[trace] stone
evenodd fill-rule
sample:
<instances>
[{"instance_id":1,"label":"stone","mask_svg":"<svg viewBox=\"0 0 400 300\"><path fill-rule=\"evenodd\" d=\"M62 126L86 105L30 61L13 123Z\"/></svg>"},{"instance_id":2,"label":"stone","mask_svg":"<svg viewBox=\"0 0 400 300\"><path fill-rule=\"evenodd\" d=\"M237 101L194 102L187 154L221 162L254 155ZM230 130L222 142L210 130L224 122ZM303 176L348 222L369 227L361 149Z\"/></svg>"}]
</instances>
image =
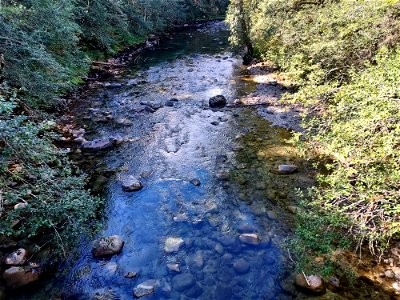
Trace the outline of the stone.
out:
<instances>
[{"instance_id":1,"label":"stone","mask_svg":"<svg viewBox=\"0 0 400 300\"><path fill-rule=\"evenodd\" d=\"M256 230L256 226L252 224L246 222L244 223L240 223L237 227L238 232L241 233L252 233Z\"/></svg>"},{"instance_id":2,"label":"stone","mask_svg":"<svg viewBox=\"0 0 400 300\"><path fill-rule=\"evenodd\" d=\"M115 235L114 236L104 237L101 238L94 243L94 247L92 250L92 255L96 257L109 256L117 254L122 250L124 243L124 241L119 236Z\"/></svg>"},{"instance_id":3,"label":"stone","mask_svg":"<svg viewBox=\"0 0 400 300\"><path fill-rule=\"evenodd\" d=\"M41 270L40 272L40 268L34 267L24 267L18 266L20 267L12 267L6 270L3 274L3 278L6 285L12 288L15 288L28 285L29 284L38 280L40 276Z\"/></svg>"},{"instance_id":4,"label":"stone","mask_svg":"<svg viewBox=\"0 0 400 300\"><path fill-rule=\"evenodd\" d=\"M28 253L25 249L21 248L18 249L10 254L5 258L5 264L8 265L14 265L14 266L18 265L22 265L26 262L28 257Z\"/></svg>"},{"instance_id":5,"label":"stone","mask_svg":"<svg viewBox=\"0 0 400 300\"><path fill-rule=\"evenodd\" d=\"M298 273L296 276L295 280L295 284L299 287L311 292L318 294L325 293L326 289L323 279L319 276L315 275L306 276L302 273Z\"/></svg>"},{"instance_id":6,"label":"stone","mask_svg":"<svg viewBox=\"0 0 400 300\"><path fill-rule=\"evenodd\" d=\"M176 252L184 245L184 241L182 238L178 237L168 237L165 242L164 249L165 252L170 253Z\"/></svg>"},{"instance_id":7,"label":"stone","mask_svg":"<svg viewBox=\"0 0 400 300\"><path fill-rule=\"evenodd\" d=\"M218 126L219 124L219 122L217 121L212 121L210 124L214 126Z\"/></svg>"},{"instance_id":8,"label":"stone","mask_svg":"<svg viewBox=\"0 0 400 300\"><path fill-rule=\"evenodd\" d=\"M146 296L152 294L155 290L157 282L156 280L152 279L148 280L147 280L140 284L135 287L133 291L135 298L138 298Z\"/></svg>"},{"instance_id":9,"label":"stone","mask_svg":"<svg viewBox=\"0 0 400 300\"><path fill-rule=\"evenodd\" d=\"M11 248L15 248L17 246L17 242L8 237L0 235L0 250L5 250Z\"/></svg>"},{"instance_id":10,"label":"stone","mask_svg":"<svg viewBox=\"0 0 400 300\"><path fill-rule=\"evenodd\" d=\"M185 294L187 296L191 298L195 298L195 299L199 298L202 294L204 290L199 286L196 284L188 290Z\"/></svg>"},{"instance_id":11,"label":"stone","mask_svg":"<svg viewBox=\"0 0 400 300\"><path fill-rule=\"evenodd\" d=\"M179 273L181 271L180 266L178 263L171 263L167 264L167 266L168 270Z\"/></svg>"},{"instance_id":12,"label":"stone","mask_svg":"<svg viewBox=\"0 0 400 300\"><path fill-rule=\"evenodd\" d=\"M26 208L28 205L28 203L26 202L22 202L24 203L17 203L14 207L15 210L22 209Z\"/></svg>"},{"instance_id":13,"label":"stone","mask_svg":"<svg viewBox=\"0 0 400 300\"><path fill-rule=\"evenodd\" d=\"M118 264L115 262L109 262L107 263L103 266L104 268L105 273L109 276L114 276L118 269Z\"/></svg>"},{"instance_id":14,"label":"stone","mask_svg":"<svg viewBox=\"0 0 400 300\"><path fill-rule=\"evenodd\" d=\"M131 271L126 273L124 275L125 278L133 278L137 277L138 273L134 271Z\"/></svg>"},{"instance_id":15,"label":"stone","mask_svg":"<svg viewBox=\"0 0 400 300\"><path fill-rule=\"evenodd\" d=\"M336 277L332 276L328 278L327 284L327 288L332 291L335 292L339 290L341 286L340 285L340 280Z\"/></svg>"},{"instance_id":16,"label":"stone","mask_svg":"<svg viewBox=\"0 0 400 300\"><path fill-rule=\"evenodd\" d=\"M195 280L194 276L190 273L182 273L184 274L180 274L173 277L172 281L172 285L173 289L179 292L181 292L190 288L195 284Z\"/></svg>"},{"instance_id":17,"label":"stone","mask_svg":"<svg viewBox=\"0 0 400 300\"><path fill-rule=\"evenodd\" d=\"M129 192L137 191L143 188L143 186L139 179L131 175L125 175L120 177L120 182L124 191Z\"/></svg>"},{"instance_id":18,"label":"stone","mask_svg":"<svg viewBox=\"0 0 400 300\"><path fill-rule=\"evenodd\" d=\"M278 173L283 175L287 175L296 173L298 171L298 167L295 165L279 165L278 169Z\"/></svg>"},{"instance_id":19,"label":"stone","mask_svg":"<svg viewBox=\"0 0 400 300\"><path fill-rule=\"evenodd\" d=\"M226 106L227 102L226 98L222 95L216 95L218 96L211 97L209 100L209 106L212 108L222 108Z\"/></svg>"},{"instance_id":20,"label":"stone","mask_svg":"<svg viewBox=\"0 0 400 300\"><path fill-rule=\"evenodd\" d=\"M155 113L156 111L156 110L149 106L145 106L145 109L143 109L147 112L151 113Z\"/></svg>"},{"instance_id":21,"label":"stone","mask_svg":"<svg viewBox=\"0 0 400 300\"><path fill-rule=\"evenodd\" d=\"M233 262L233 267L235 271L239 274L245 274L249 271L250 267L248 262L245 259L241 258L236 260Z\"/></svg>"},{"instance_id":22,"label":"stone","mask_svg":"<svg viewBox=\"0 0 400 300\"><path fill-rule=\"evenodd\" d=\"M386 269L384 273L385 277L390 278L394 278L395 276L395 274L392 270L388 269L387 271Z\"/></svg>"},{"instance_id":23,"label":"stone","mask_svg":"<svg viewBox=\"0 0 400 300\"><path fill-rule=\"evenodd\" d=\"M255 246L260 244L261 242L257 234L253 233L244 233L239 236L239 240L244 244L251 245Z\"/></svg>"},{"instance_id":24,"label":"stone","mask_svg":"<svg viewBox=\"0 0 400 300\"><path fill-rule=\"evenodd\" d=\"M200 180L196 178L195 178L191 180L190 179L190 183L194 185L195 186L200 186L201 184Z\"/></svg>"},{"instance_id":25,"label":"stone","mask_svg":"<svg viewBox=\"0 0 400 300\"><path fill-rule=\"evenodd\" d=\"M122 126L129 126L133 124L133 122L126 118L117 118L119 119L115 119L117 120L115 121L117 125Z\"/></svg>"},{"instance_id":26,"label":"stone","mask_svg":"<svg viewBox=\"0 0 400 300\"><path fill-rule=\"evenodd\" d=\"M85 151L97 151L106 150L112 148L116 143L115 144L115 139L111 138L106 138L102 139L96 139L92 141L89 141L82 143L81 148Z\"/></svg>"}]
</instances>

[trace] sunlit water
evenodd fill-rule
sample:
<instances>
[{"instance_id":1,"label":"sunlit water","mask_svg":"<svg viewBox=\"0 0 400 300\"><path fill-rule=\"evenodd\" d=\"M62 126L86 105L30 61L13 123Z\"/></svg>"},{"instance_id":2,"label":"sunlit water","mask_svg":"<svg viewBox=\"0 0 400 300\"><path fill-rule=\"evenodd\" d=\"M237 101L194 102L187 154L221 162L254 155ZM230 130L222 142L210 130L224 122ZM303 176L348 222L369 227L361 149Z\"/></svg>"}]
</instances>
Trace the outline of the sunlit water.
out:
<instances>
[{"instance_id":1,"label":"sunlit water","mask_svg":"<svg viewBox=\"0 0 400 300\"><path fill-rule=\"evenodd\" d=\"M245 127L246 119L256 124L258 118L246 109L228 108L212 111L208 106L208 98L218 94L226 95L229 104L252 87L251 83L240 82L241 60L228 49L227 34L221 23L217 23L183 31L163 40L155 49L147 50L138 57L127 70L89 90L82 104L76 112L78 125L87 124L90 131L87 137L92 138L119 136L128 141L108 152L103 160L108 168L120 170L107 187L106 220L99 236L120 235L125 242L122 252L108 259L96 259L91 256L91 244L81 245L81 256L60 287L64 299L132 299L135 286L151 278L156 281L155 291L148 299L292 299L291 290L284 287L283 279L287 276L287 259L280 245L288 230L285 214L273 198L285 191L268 191L270 180L256 164L259 147L268 136L257 136L246 144L245 136L255 129ZM144 188L137 192L124 192L118 181L119 174L129 174L141 178ZM184 244L176 253L166 253L164 247L167 237L178 237L184 239ZM258 246L247 245L239 241L240 233L256 233L262 241ZM280 137L287 134L271 127L265 122L263 134L270 131ZM96 118L106 114L113 115L110 122L96 122ZM169 263L179 264L180 273L166 268ZM125 278L124 274L135 271L139 274L136 278ZM200 187L189 182L194 178L201 180ZM171 107L165 105L170 98L176 98ZM159 109L151 111L144 103ZM124 117L125 125L118 124ZM259 146L253 144L257 137Z\"/></svg>"}]
</instances>

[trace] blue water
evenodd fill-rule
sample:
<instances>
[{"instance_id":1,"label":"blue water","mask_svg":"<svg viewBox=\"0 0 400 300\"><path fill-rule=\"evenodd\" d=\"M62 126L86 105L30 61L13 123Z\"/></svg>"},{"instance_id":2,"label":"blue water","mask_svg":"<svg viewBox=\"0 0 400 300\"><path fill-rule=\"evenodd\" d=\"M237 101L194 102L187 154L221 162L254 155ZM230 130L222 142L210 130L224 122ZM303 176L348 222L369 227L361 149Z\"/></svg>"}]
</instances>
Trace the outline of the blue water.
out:
<instances>
[{"instance_id":1,"label":"blue water","mask_svg":"<svg viewBox=\"0 0 400 300\"><path fill-rule=\"evenodd\" d=\"M230 174L243 168L237 160L235 151L241 136L249 131L238 122L241 111L236 109L210 110L207 105L209 97L219 94L225 95L231 105L243 87L237 78L241 71L241 60L228 49L227 32L220 23L184 31L161 41L158 47L146 51L119 75L93 86L76 113L78 124L88 124L88 138L119 136L126 140L122 145L108 152L103 161L109 168L118 169L118 173L107 187L107 204L104 225L98 236L120 235L125 242L122 252L107 259L92 258L90 243L81 245L81 256L61 285L63 299L133 299L133 288L150 278L156 280L155 291L144 299L293 299L293 295L282 287L287 268L287 260L279 244L285 237L279 233L287 226L274 218L268 218L267 213L271 206L265 197L252 197L250 189L244 197L240 186ZM125 174L134 175L142 181L144 188L137 192L123 192L117 177ZM178 237L184 239L184 245L175 253L166 253L163 248L167 237ZM240 243L239 236L242 231L259 235L261 242L257 247ZM172 98L178 99L174 107L163 106L154 112L146 111L141 102L163 103ZM107 111L115 118L108 123L82 121ZM130 119L131 125L121 127L114 121L118 118ZM180 287L181 273L192 279L184 288ZM181 271L177 273L166 268L168 263L178 263ZM236 265L244 262L249 270L239 271ZM139 272L136 278L125 278L124 273ZM195 177L202 183L198 188L189 182Z\"/></svg>"}]
</instances>

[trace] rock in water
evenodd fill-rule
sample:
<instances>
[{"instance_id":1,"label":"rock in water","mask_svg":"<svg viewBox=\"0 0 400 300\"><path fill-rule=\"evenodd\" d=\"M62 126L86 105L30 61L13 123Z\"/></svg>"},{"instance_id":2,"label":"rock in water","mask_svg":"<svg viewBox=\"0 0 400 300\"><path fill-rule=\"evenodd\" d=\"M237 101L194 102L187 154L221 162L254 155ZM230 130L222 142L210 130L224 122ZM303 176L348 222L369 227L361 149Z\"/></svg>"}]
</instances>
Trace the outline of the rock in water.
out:
<instances>
[{"instance_id":1,"label":"rock in water","mask_svg":"<svg viewBox=\"0 0 400 300\"><path fill-rule=\"evenodd\" d=\"M298 171L298 167L295 165L279 165L278 170L279 174L287 175L289 174L293 174L297 172Z\"/></svg>"},{"instance_id":2,"label":"rock in water","mask_svg":"<svg viewBox=\"0 0 400 300\"><path fill-rule=\"evenodd\" d=\"M135 177L131 175L126 175L128 176L122 176L120 180L123 190L128 192L137 191L143 188L143 186L141 182Z\"/></svg>"},{"instance_id":3,"label":"rock in water","mask_svg":"<svg viewBox=\"0 0 400 300\"><path fill-rule=\"evenodd\" d=\"M174 289L180 292L181 292L191 287L195 284L195 280L193 275L190 273L185 273L177 275L172 279L172 285Z\"/></svg>"},{"instance_id":4,"label":"rock in water","mask_svg":"<svg viewBox=\"0 0 400 300\"><path fill-rule=\"evenodd\" d=\"M81 146L83 150L88 151L96 151L105 150L113 147L116 143L115 139L111 138L105 138L103 139L98 139L91 141L87 141L83 143L82 144Z\"/></svg>"},{"instance_id":5,"label":"rock in water","mask_svg":"<svg viewBox=\"0 0 400 300\"><path fill-rule=\"evenodd\" d=\"M119 253L122 249L124 242L119 236L115 235L113 236L105 237L101 238L94 243L94 247L92 251L93 256L97 257L108 256L113 255Z\"/></svg>"},{"instance_id":6,"label":"rock in water","mask_svg":"<svg viewBox=\"0 0 400 300\"><path fill-rule=\"evenodd\" d=\"M148 280L146 280L146 281L136 286L136 287L133 291L134 296L137 298L143 297L151 294L154 292L157 282L156 280L152 279Z\"/></svg>"},{"instance_id":7,"label":"rock in water","mask_svg":"<svg viewBox=\"0 0 400 300\"><path fill-rule=\"evenodd\" d=\"M170 237L166 239L164 249L165 252L170 253L176 252L184 245L184 241L182 238L178 237Z\"/></svg>"},{"instance_id":8,"label":"rock in water","mask_svg":"<svg viewBox=\"0 0 400 300\"><path fill-rule=\"evenodd\" d=\"M227 102L226 98L222 95L218 95L209 99L209 106L212 108L222 108L226 106Z\"/></svg>"},{"instance_id":9,"label":"rock in water","mask_svg":"<svg viewBox=\"0 0 400 300\"><path fill-rule=\"evenodd\" d=\"M235 270L238 274L244 274L248 272L250 267L248 262L244 259L242 258L239 259L234 261L233 266Z\"/></svg>"},{"instance_id":10,"label":"rock in water","mask_svg":"<svg viewBox=\"0 0 400 300\"><path fill-rule=\"evenodd\" d=\"M304 274L300 273L296 275L296 277L295 282L297 286L314 293L319 294L323 293L327 290L326 289L324 282L322 278L316 275L305 276Z\"/></svg>"},{"instance_id":11,"label":"rock in water","mask_svg":"<svg viewBox=\"0 0 400 300\"><path fill-rule=\"evenodd\" d=\"M21 248L17 250L8 255L5 260L5 264L10 265L22 265L26 262L28 254L26 250L22 248Z\"/></svg>"},{"instance_id":12,"label":"rock in water","mask_svg":"<svg viewBox=\"0 0 400 300\"><path fill-rule=\"evenodd\" d=\"M258 236L257 234L251 233L244 233L239 236L239 240L244 244L251 245L255 245L253 246L259 245L261 241Z\"/></svg>"},{"instance_id":13,"label":"rock in water","mask_svg":"<svg viewBox=\"0 0 400 300\"><path fill-rule=\"evenodd\" d=\"M26 267L11 267L4 272L3 277L4 280L7 286L14 288L15 288L27 285L33 282L38 280L40 275L40 268Z\"/></svg>"},{"instance_id":14,"label":"rock in water","mask_svg":"<svg viewBox=\"0 0 400 300\"><path fill-rule=\"evenodd\" d=\"M194 185L195 186L200 186L201 184L200 180L196 178L195 178L191 180L190 179L190 183Z\"/></svg>"}]
</instances>

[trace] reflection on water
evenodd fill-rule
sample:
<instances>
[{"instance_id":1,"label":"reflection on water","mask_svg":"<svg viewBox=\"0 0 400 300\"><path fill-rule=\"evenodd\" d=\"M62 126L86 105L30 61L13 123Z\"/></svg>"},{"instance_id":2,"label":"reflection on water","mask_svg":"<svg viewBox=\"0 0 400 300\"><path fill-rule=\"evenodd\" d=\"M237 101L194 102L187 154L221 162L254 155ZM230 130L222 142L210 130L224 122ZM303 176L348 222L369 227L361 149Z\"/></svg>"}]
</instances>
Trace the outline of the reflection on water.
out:
<instances>
[{"instance_id":1,"label":"reflection on water","mask_svg":"<svg viewBox=\"0 0 400 300\"><path fill-rule=\"evenodd\" d=\"M119 170L120 174L128 174L141 178L144 188L137 192L124 192L115 176L108 187L108 202L105 224L100 236L120 235L125 242L122 252L106 260L94 259L91 254L91 245L82 245L82 254L62 286L64 299L132 299L135 286L148 280L156 289L146 299L293 299L293 290L283 283L287 263L279 244L287 233L285 212L269 202L267 178L259 177L256 161L270 150L249 156L252 140L244 138L257 129L246 128L245 118L257 118L245 109L227 108L220 110L209 110L207 102L210 97L219 94L225 95L230 105L245 89L253 87L254 83L239 80L241 72L240 60L229 51L226 30L221 29L221 22L177 33L172 38L161 41L157 48L143 53L130 68L115 78L88 92L87 99L77 111L78 122L88 125L88 137L121 136L126 142L106 155L105 160L108 168ZM176 251L165 251L167 238L183 241ZM127 272L138 272L138 277L126 278ZM191 179L199 179L199 187L191 183ZM267 136L254 136L260 143ZM250 241L242 237L249 233Z\"/></svg>"}]
</instances>

